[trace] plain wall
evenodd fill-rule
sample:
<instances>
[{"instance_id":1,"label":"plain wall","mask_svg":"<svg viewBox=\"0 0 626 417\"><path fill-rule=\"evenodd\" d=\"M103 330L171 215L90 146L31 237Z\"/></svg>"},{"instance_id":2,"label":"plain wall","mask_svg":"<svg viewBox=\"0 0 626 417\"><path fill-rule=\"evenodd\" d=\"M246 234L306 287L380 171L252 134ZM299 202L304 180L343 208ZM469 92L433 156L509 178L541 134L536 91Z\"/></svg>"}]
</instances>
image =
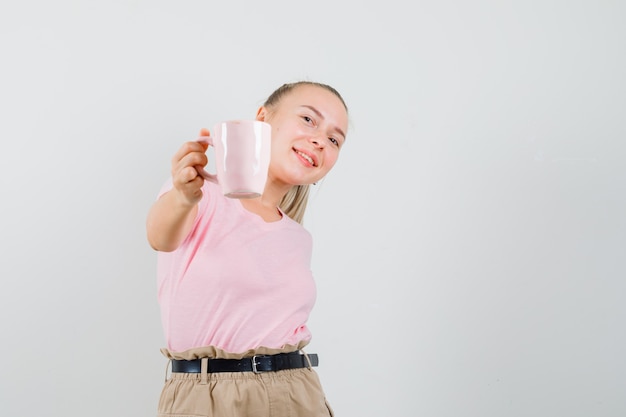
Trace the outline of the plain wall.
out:
<instances>
[{"instance_id":1,"label":"plain wall","mask_svg":"<svg viewBox=\"0 0 626 417\"><path fill-rule=\"evenodd\" d=\"M307 351L320 353L319 373L329 401L339 416L568 416L626 416L626 303L626 121L626 6L621 1L388 1L371 3L356 1L102 1L4 1L0 7L0 322L2 369L1 416L154 416L167 362L158 350L164 345L156 296L155 255L145 240L145 215L169 172L170 157L183 141L195 139L199 130L227 118L252 118L267 95L282 83L304 79L329 83L341 91L350 108L351 128L336 169L314 189L305 225L315 238L313 269L320 294L309 323L314 337Z\"/></svg>"}]
</instances>

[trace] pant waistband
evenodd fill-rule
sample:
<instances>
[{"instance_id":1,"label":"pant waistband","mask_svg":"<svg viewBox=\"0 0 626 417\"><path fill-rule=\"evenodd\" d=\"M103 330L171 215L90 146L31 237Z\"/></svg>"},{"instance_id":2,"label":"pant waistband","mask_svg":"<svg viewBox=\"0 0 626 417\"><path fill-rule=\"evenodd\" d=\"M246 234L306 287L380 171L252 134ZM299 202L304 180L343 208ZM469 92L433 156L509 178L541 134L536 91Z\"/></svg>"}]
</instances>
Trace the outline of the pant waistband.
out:
<instances>
[{"instance_id":1,"label":"pant waistband","mask_svg":"<svg viewBox=\"0 0 626 417\"><path fill-rule=\"evenodd\" d=\"M252 372L257 373L318 366L319 361L317 354L302 354L298 352L291 352L272 355L257 355L250 357L239 359L208 359L207 369L207 373L230 372ZM178 360L172 359L172 372L179 373L202 373L202 359L188 360Z\"/></svg>"}]
</instances>

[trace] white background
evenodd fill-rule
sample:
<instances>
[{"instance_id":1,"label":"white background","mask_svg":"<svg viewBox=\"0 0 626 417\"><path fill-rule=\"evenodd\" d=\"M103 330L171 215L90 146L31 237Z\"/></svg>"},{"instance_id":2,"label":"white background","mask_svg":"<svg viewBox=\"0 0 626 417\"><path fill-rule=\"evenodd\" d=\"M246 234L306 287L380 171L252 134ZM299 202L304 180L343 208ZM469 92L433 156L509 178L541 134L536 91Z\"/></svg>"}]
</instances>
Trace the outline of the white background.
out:
<instances>
[{"instance_id":1,"label":"white background","mask_svg":"<svg viewBox=\"0 0 626 417\"><path fill-rule=\"evenodd\" d=\"M351 127L336 169L315 189L305 223L315 238L314 267L319 297L309 324L314 336L308 351L320 353L322 384L338 416L510 416L626 416L626 194L626 24L626 7L622 1L350 1L105 1L4 1L0 7L0 322L1 416L154 416L167 362L158 350L164 345L156 297L155 256L144 236L145 215L169 171L169 158L184 140L195 139L199 129L229 118L252 118L267 95L282 83L304 79L329 83L342 93L350 109Z\"/></svg>"}]
</instances>

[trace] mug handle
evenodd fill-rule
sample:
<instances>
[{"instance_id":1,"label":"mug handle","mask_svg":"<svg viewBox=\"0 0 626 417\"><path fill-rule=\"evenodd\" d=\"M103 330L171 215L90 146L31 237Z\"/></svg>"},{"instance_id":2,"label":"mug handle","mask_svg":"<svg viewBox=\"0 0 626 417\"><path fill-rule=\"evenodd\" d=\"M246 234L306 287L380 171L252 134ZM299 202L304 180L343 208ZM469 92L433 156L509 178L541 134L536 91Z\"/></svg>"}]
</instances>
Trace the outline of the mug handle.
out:
<instances>
[{"instance_id":1,"label":"mug handle","mask_svg":"<svg viewBox=\"0 0 626 417\"><path fill-rule=\"evenodd\" d=\"M218 184L218 182L217 175L211 174L206 171L202 166L199 165L195 167L201 177L208 181ZM213 146L213 142L211 137L209 136L207 140L205 137L201 137L201 138L197 140L197 142L202 143L206 143L210 146Z\"/></svg>"}]
</instances>

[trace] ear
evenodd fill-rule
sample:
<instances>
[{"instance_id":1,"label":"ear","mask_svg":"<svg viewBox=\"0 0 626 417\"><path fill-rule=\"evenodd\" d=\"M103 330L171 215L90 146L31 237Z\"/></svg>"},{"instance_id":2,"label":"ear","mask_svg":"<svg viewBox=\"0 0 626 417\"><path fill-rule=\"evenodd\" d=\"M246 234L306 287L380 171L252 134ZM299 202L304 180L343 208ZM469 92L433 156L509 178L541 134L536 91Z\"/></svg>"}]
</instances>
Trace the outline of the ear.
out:
<instances>
[{"instance_id":1,"label":"ear","mask_svg":"<svg viewBox=\"0 0 626 417\"><path fill-rule=\"evenodd\" d=\"M255 119L255 120L260 121L265 121L265 120L267 116L267 110L265 106L261 106L257 111L257 113Z\"/></svg>"}]
</instances>

